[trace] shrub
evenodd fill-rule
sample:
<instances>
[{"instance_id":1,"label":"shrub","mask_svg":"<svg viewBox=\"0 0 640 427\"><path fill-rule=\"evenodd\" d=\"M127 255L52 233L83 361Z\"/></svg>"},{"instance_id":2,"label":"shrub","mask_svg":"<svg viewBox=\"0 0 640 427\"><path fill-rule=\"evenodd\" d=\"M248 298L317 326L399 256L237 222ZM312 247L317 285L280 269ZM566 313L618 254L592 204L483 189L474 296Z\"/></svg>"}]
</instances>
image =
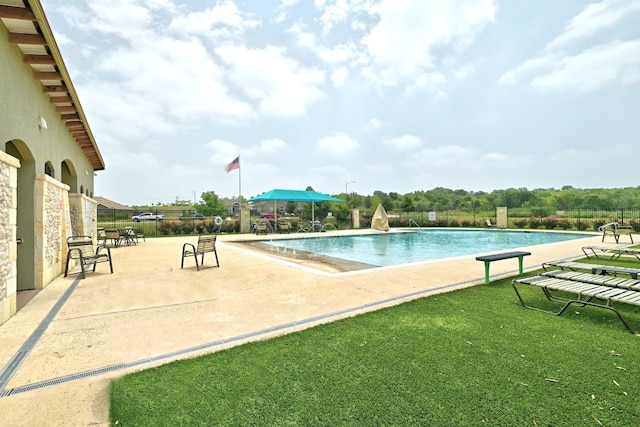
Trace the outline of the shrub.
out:
<instances>
[{"instance_id":1,"label":"shrub","mask_svg":"<svg viewBox=\"0 0 640 427\"><path fill-rule=\"evenodd\" d=\"M182 232L183 228L183 224L180 222L172 221L170 231L174 234L178 235L179 234L183 234Z\"/></svg>"},{"instance_id":2,"label":"shrub","mask_svg":"<svg viewBox=\"0 0 640 427\"><path fill-rule=\"evenodd\" d=\"M561 220L560 218L557 225L564 230L568 230L568 229L572 228L572 226L570 220L566 218L562 218Z\"/></svg>"},{"instance_id":3,"label":"shrub","mask_svg":"<svg viewBox=\"0 0 640 427\"><path fill-rule=\"evenodd\" d=\"M459 227L460 225L460 223L455 219L451 219L448 224L449 227Z\"/></svg>"},{"instance_id":4,"label":"shrub","mask_svg":"<svg viewBox=\"0 0 640 427\"><path fill-rule=\"evenodd\" d=\"M172 225L173 221L165 221L167 220L160 222L157 227L158 231L161 235L168 235L171 233Z\"/></svg>"},{"instance_id":5,"label":"shrub","mask_svg":"<svg viewBox=\"0 0 640 427\"><path fill-rule=\"evenodd\" d=\"M530 222L530 220L526 218L518 218L517 220L516 218L513 222L516 227L521 229L522 228L526 227Z\"/></svg>"},{"instance_id":6,"label":"shrub","mask_svg":"<svg viewBox=\"0 0 640 427\"><path fill-rule=\"evenodd\" d=\"M541 225L540 223L540 219L535 217L533 217L529 219L529 227L532 229L536 229Z\"/></svg>"},{"instance_id":7,"label":"shrub","mask_svg":"<svg viewBox=\"0 0 640 427\"><path fill-rule=\"evenodd\" d=\"M583 231L587 230L591 225L590 221L582 220L578 222L577 226L578 230Z\"/></svg>"},{"instance_id":8,"label":"shrub","mask_svg":"<svg viewBox=\"0 0 640 427\"><path fill-rule=\"evenodd\" d=\"M559 220L558 218L552 215L542 219L542 225L547 229L554 229L557 225L558 227Z\"/></svg>"},{"instance_id":9,"label":"shrub","mask_svg":"<svg viewBox=\"0 0 640 427\"><path fill-rule=\"evenodd\" d=\"M473 224L471 224L471 221L467 220L461 220L460 223L461 226L464 227L468 228L469 227Z\"/></svg>"}]
</instances>

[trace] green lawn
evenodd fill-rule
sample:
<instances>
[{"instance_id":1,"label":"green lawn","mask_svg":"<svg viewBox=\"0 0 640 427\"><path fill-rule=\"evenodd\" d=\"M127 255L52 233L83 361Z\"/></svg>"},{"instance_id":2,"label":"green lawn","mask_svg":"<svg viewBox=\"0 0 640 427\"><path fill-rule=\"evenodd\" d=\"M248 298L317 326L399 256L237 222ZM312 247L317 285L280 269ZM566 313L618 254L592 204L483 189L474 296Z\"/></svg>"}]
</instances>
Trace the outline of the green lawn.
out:
<instances>
[{"instance_id":1,"label":"green lawn","mask_svg":"<svg viewBox=\"0 0 640 427\"><path fill-rule=\"evenodd\" d=\"M438 426L497 425L512 426L627 426L640 425L640 337L630 334L613 313L603 310L576 307L559 317L524 309L519 303L508 279L490 284L429 297L273 339L252 343L198 358L173 363L126 376L112 383L111 425L132 426L406 426ZM640 330L640 309L623 306L627 319ZM522 294L530 301L545 303L541 290L531 287Z\"/></svg>"}]
</instances>

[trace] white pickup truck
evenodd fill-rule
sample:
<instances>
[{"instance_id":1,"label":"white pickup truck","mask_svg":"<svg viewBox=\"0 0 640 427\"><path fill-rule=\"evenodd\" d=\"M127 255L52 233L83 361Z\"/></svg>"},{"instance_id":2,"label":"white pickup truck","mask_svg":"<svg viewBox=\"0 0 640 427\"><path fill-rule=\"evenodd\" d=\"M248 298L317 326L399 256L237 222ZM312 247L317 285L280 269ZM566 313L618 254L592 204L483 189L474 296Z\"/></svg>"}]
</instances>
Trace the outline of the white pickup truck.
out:
<instances>
[{"instance_id":1,"label":"white pickup truck","mask_svg":"<svg viewBox=\"0 0 640 427\"><path fill-rule=\"evenodd\" d=\"M139 214L132 217L133 222L148 221L162 221L163 219L163 215L157 215L151 212L143 212Z\"/></svg>"}]
</instances>

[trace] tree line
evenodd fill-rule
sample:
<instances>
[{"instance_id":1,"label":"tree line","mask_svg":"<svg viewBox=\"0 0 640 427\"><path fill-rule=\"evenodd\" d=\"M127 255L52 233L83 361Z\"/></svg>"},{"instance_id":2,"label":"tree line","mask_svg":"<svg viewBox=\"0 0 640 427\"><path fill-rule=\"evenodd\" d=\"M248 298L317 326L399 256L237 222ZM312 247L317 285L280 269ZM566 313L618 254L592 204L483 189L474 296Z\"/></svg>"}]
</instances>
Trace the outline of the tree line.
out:
<instances>
[{"instance_id":1,"label":"tree line","mask_svg":"<svg viewBox=\"0 0 640 427\"><path fill-rule=\"evenodd\" d=\"M599 209L608 210L624 208L633 209L640 209L640 187L632 187L613 189L581 189L565 186L560 189L544 189L510 188L488 192L478 191L455 190L442 187L437 187L430 190L412 192L403 195L395 192L386 193L381 191L376 191L371 195L364 196L354 193L338 195L346 199L347 204L350 208L373 209L381 202L387 211L416 212L453 210L472 211L491 211L497 207L560 210L589 209Z\"/></svg>"}]
</instances>

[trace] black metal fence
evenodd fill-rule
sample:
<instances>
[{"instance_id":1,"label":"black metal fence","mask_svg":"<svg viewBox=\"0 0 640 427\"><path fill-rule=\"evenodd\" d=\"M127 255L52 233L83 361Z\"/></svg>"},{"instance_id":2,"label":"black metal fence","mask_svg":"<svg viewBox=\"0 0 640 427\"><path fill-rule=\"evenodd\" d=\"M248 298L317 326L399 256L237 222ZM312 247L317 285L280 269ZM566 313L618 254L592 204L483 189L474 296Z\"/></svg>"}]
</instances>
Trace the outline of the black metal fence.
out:
<instances>
[{"instance_id":1,"label":"black metal fence","mask_svg":"<svg viewBox=\"0 0 640 427\"><path fill-rule=\"evenodd\" d=\"M134 222L133 216L142 213L133 210L99 209L97 213L98 217L98 227L109 228L119 228L132 227L142 229L147 236L154 236L178 234L201 234L207 232L239 232L240 228L237 214L227 214L205 217L192 217L189 211L181 211L157 209L149 212L162 216L162 220ZM591 231L596 231L600 225L611 222L616 222L632 226L636 232L640 232L640 209L621 208L608 210L604 209L580 209L549 212L549 208L508 208L508 228L521 229L534 229L538 228ZM473 212L458 210L438 210L421 212L405 212L387 211L391 227L486 227L486 217L494 224L496 220L496 211L479 211ZM360 228L369 228L374 210L360 210ZM351 228L351 218L341 219L335 218L315 218L332 222L339 229ZM304 221L305 217L298 220Z\"/></svg>"}]
</instances>

